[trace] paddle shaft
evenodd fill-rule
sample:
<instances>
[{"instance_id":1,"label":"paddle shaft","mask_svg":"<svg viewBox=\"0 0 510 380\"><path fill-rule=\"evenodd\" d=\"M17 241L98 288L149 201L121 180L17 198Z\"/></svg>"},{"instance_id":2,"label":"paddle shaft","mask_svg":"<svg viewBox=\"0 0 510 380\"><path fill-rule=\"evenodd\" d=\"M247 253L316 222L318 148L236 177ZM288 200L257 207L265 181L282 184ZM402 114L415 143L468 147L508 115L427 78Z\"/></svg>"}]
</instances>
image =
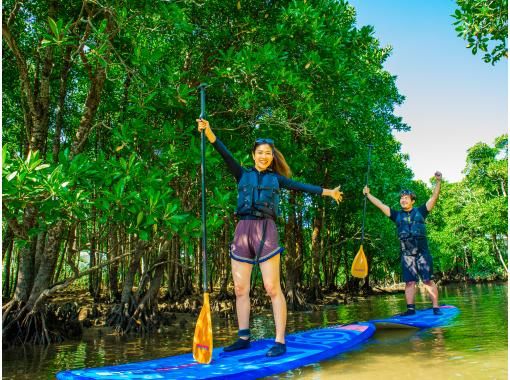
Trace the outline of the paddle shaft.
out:
<instances>
[{"instance_id":1,"label":"paddle shaft","mask_svg":"<svg viewBox=\"0 0 510 380\"><path fill-rule=\"evenodd\" d=\"M203 291L207 293L208 292L207 279L207 264L206 243L207 239L206 216L206 201L205 162L205 133L202 129L201 136L201 188L202 192L201 201L202 236L202 269ZM205 90L207 84L203 83L199 85L200 91L201 108L200 119L204 119L206 116L206 97Z\"/></svg>"},{"instance_id":2,"label":"paddle shaft","mask_svg":"<svg viewBox=\"0 0 510 380\"><path fill-rule=\"evenodd\" d=\"M367 199L367 195L365 195L364 200L363 208L362 223L362 228L361 245L363 244L365 232L365 225L366 213ZM372 145L368 145L368 158L367 169L365 185L368 186L369 181L369 177L371 162L371 150L373 146Z\"/></svg>"}]
</instances>

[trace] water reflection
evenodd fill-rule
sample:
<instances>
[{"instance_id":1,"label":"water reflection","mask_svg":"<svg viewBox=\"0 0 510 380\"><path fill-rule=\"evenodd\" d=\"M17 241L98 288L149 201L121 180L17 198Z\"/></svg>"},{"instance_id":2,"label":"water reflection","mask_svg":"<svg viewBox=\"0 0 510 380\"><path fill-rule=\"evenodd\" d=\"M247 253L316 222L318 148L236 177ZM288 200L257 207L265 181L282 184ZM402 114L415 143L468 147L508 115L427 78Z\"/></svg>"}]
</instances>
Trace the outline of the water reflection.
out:
<instances>
[{"instance_id":1,"label":"water reflection","mask_svg":"<svg viewBox=\"0 0 510 380\"><path fill-rule=\"evenodd\" d=\"M507 304L507 284L448 285L440 288L441 302L457 305L462 312L452 325L423 331L411 330L378 330L373 338L353 351L323 362L287 372L267 379L375 379L420 380L461 378L466 379L508 379ZM109 334L103 329L89 330L81 341L43 347L21 347L3 352L3 379L29 380L40 379L54 379L54 374L63 369L110 365L144 360L190 352L193 330L192 321L163 333L144 338L120 337ZM316 312L301 312L289 313L288 324L289 332L354 321L360 321L392 315L406 308L403 294L363 298L352 304L325 308ZM216 347L224 346L236 337L237 329L235 321L214 319L214 343ZM252 330L256 338L274 336L274 324L271 311L253 316ZM416 302L418 308L430 307L425 292L418 292Z\"/></svg>"}]
</instances>

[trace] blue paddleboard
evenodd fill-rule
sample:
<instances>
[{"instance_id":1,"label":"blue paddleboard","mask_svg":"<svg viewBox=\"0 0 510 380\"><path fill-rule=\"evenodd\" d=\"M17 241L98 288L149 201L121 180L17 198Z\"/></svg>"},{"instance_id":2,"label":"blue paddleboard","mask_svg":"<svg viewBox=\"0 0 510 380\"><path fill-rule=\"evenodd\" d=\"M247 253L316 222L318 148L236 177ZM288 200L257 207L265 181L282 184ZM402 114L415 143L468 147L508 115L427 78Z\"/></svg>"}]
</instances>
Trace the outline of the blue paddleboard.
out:
<instances>
[{"instance_id":1,"label":"blue paddleboard","mask_svg":"<svg viewBox=\"0 0 510 380\"><path fill-rule=\"evenodd\" d=\"M448 325L451 321L459 312L458 308L451 305L440 306L440 309L443 315L434 315L432 308L420 310L416 310L416 314L409 316L403 316L397 315L387 318L370 320L369 322L375 324L377 328L413 328L422 329Z\"/></svg>"},{"instance_id":2,"label":"blue paddleboard","mask_svg":"<svg viewBox=\"0 0 510 380\"><path fill-rule=\"evenodd\" d=\"M353 324L335 326L290 334L286 336L287 351L284 355L274 358L266 357L265 354L274 343L274 339L265 339L253 342L249 349L226 353L220 348L214 349L211 363L207 365L197 363L193 358L191 353L142 362L97 368L79 369L59 372L56 376L58 380L89 380L166 379L254 379L283 372L333 357L339 354L352 349L372 336L375 331L375 326L367 321Z\"/></svg>"}]
</instances>

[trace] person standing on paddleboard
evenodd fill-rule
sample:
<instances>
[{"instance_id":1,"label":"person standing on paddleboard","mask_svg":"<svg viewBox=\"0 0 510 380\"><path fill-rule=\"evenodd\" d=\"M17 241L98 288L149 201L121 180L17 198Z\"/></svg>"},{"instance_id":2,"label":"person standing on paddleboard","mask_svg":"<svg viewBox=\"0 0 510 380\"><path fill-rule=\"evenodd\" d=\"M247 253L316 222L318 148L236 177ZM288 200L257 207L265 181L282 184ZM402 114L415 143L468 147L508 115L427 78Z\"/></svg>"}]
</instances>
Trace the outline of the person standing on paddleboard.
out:
<instances>
[{"instance_id":1,"label":"person standing on paddleboard","mask_svg":"<svg viewBox=\"0 0 510 380\"><path fill-rule=\"evenodd\" d=\"M275 221L278 215L280 189L284 188L332 197L338 203L343 199L339 187L332 189L324 189L318 186L297 182L290 179L291 171L280 151L276 148L273 139L256 139L252 149L252 157L254 161L254 168L243 168L213 132L207 120L198 119L198 131L204 131L207 138L221 155L238 184L238 197L236 214L239 219L230 251L232 270L236 299L236 309L238 321L238 340L223 350L227 352L246 349L250 346L250 331L249 327L250 311L250 281L253 265L259 264L265 289L271 299L276 330L275 344L265 355L272 357L286 353L285 336L287 313L286 301L280 285L280 254L284 249L280 245Z\"/></svg>"},{"instance_id":2,"label":"person standing on paddleboard","mask_svg":"<svg viewBox=\"0 0 510 380\"><path fill-rule=\"evenodd\" d=\"M363 193L367 198L397 225L397 231L400 239L402 272L405 283L405 294L407 305L407 310L400 316L415 315L415 303L416 283L420 277L429 295L433 305L433 312L436 316L442 314L439 307L438 300L438 292L437 287L433 280L433 260L428 248L426 233L425 220L428 214L434 207L439 196L442 177L441 173L437 171L435 174L436 184L431 197L426 203L418 207L414 207L416 199L415 193L409 190L403 190L400 194L400 202L401 210L395 210L386 205L370 193L369 187L365 186Z\"/></svg>"}]
</instances>

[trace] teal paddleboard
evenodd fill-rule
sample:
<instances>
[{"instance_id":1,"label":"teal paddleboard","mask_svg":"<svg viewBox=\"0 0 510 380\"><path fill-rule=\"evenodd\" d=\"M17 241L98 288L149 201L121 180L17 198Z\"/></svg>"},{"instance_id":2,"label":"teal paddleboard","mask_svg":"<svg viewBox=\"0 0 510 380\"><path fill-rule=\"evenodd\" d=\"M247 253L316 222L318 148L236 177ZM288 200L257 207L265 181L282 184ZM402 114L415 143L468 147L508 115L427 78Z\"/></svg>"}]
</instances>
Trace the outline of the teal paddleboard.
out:
<instances>
[{"instance_id":1,"label":"teal paddleboard","mask_svg":"<svg viewBox=\"0 0 510 380\"><path fill-rule=\"evenodd\" d=\"M265 339L253 342L250 348L229 353L223 352L222 348L214 348L212 362L206 365L197 363L190 354L181 355L147 361L98 368L76 369L59 372L56 376L58 380L85 380L172 379L254 379L272 375L324 360L353 349L371 337L375 331L375 326L368 322L361 322L347 325L340 325L290 334L286 336L287 352L282 356L271 358L264 355L274 343L274 339Z\"/></svg>"}]
</instances>

